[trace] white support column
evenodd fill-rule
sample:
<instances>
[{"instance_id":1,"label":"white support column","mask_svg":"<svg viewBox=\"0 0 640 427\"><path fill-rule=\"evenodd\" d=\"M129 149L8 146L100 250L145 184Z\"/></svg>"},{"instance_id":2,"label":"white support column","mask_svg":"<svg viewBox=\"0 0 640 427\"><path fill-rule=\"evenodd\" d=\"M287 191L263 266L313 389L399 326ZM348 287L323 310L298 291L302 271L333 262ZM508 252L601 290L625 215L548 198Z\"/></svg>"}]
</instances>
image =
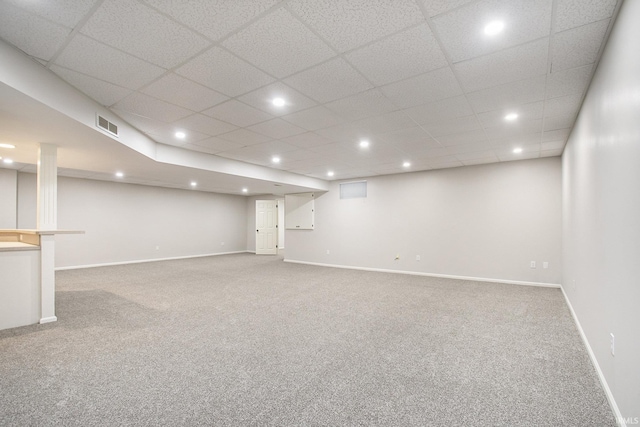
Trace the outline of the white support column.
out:
<instances>
[{"instance_id":1,"label":"white support column","mask_svg":"<svg viewBox=\"0 0 640 427\"><path fill-rule=\"evenodd\" d=\"M39 149L37 176L37 230L56 230L57 226L57 149L55 145L42 143ZM55 314L55 249L54 234L40 234L41 262L40 278L41 282L41 316L40 323L47 323L57 321Z\"/></svg>"}]
</instances>

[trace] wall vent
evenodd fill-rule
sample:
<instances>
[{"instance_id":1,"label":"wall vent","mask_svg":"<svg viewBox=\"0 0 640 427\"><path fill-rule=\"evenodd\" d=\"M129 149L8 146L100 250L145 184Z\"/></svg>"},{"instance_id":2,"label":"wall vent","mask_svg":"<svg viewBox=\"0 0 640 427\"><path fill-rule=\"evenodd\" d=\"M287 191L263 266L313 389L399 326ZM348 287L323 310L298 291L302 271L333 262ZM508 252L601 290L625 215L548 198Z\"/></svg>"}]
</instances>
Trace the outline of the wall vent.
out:
<instances>
[{"instance_id":1,"label":"wall vent","mask_svg":"<svg viewBox=\"0 0 640 427\"><path fill-rule=\"evenodd\" d=\"M97 126L103 130L117 137L118 135L118 126L115 124L109 121L103 117L97 114Z\"/></svg>"}]
</instances>

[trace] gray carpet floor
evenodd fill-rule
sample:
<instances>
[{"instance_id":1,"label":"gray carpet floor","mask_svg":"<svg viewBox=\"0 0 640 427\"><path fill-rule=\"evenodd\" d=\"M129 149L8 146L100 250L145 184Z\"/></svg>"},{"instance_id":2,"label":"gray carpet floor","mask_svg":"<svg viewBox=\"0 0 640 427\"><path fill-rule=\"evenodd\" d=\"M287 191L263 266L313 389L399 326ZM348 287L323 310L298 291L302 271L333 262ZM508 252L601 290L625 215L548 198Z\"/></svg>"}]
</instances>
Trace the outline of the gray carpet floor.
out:
<instances>
[{"instance_id":1,"label":"gray carpet floor","mask_svg":"<svg viewBox=\"0 0 640 427\"><path fill-rule=\"evenodd\" d=\"M560 290L316 267L285 263L277 256L233 255L57 272L57 322L0 331L0 426L156 426L199 425L222 426L611 426L617 425Z\"/></svg>"}]
</instances>

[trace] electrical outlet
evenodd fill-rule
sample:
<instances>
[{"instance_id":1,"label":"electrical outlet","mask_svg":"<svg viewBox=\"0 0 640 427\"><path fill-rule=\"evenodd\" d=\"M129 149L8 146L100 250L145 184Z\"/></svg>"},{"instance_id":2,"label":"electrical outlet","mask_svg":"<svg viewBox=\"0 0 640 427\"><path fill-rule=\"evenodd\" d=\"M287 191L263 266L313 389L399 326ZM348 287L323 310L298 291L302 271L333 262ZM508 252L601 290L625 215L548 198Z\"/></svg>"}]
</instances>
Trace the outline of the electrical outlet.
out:
<instances>
[{"instance_id":1,"label":"electrical outlet","mask_svg":"<svg viewBox=\"0 0 640 427\"><path fill-rule=\"evenodd\" d=\"M398 253L395 257L395 260L399 260L400 259L400 255Z\"/></svg>"},{"instance_id":2,"label":"electrical outlet","mask_svg":"<svg viewBox=\"0 0 640 427\"><path fill-rule=\"evenodd\" d=\"M420 261L421 260L421 256L420 255L416 255L416 261Z\"/></svg>"},{"instance_id":3,"label":"electrical outlet","mask_svg":"<svg viewBox=\"0 0 640 427\"><path fill-rule=\"evenodd\" d=\"M531 269L535 269L536 267L536 261L531 261L530 266Z\"/></svg>"},{"instance_id":4,"label":"electrical outlet","mask_svg":"<svg viewBox=\"0 0 640 427\"><path fill-rule=\"evenodd\" d=\"M549 262L545 262L547 261L543 262L543 269L548 269L549 265Z\"/></svg>"},{"instance_id":5,"label":"electrical outlet","mask_svg":"<svg viewBox=\"0 0 640 427\"><path fill-rule=\"evenodd\" d=\"M610 333L610 339L611 355L614 356L615 356L615 338L613 333Z\"/></svg>"}]
</instances>

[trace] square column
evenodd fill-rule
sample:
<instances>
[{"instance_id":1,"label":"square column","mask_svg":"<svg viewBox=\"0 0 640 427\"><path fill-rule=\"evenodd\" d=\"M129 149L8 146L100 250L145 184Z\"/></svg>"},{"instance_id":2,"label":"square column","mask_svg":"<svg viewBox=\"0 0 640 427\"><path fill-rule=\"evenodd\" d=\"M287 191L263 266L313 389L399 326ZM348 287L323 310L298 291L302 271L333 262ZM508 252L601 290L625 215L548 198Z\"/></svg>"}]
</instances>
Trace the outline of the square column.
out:
<instances>
[{"instance_id":1,"label":"square column","mask_svg":"<svg viewBox=\"0 0 640 427\"><path fill-rule=\"evenodd\" d=\"M57 149L55 145L41 143L39 150L37 176L37 230L55 231L57 227ZM57 321L55 314L55 244L53 234L40 234L40 251L41 261L40 270L41 292L41 316L40 323L47 323Z\"/></svg>"}]
</instances>

